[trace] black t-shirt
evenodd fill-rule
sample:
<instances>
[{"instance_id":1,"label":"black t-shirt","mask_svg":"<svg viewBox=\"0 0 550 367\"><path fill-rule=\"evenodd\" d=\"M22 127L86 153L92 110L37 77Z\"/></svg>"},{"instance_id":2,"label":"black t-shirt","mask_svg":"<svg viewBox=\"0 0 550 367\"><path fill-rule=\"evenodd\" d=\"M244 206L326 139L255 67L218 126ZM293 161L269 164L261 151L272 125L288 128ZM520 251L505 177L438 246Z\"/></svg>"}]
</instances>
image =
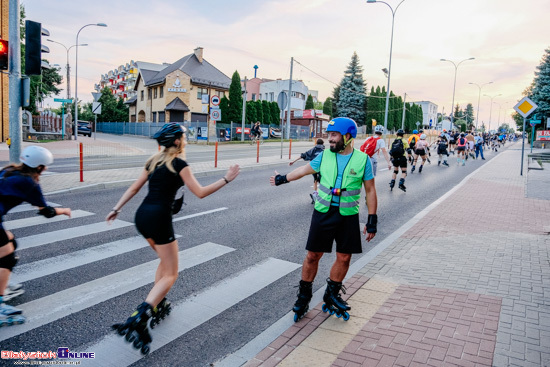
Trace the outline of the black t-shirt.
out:
<instances>
[{"instance_id":1,"label":"black t-shirt","mask_svg":"<svg viewBox=\"0 0 550 367\"><path fill-rule=\"evenodd\" d=\"M172 162L173 167L176 173L171 172L165 165L156 168L149 176L149 191L143 202L143 203L166 205L171 206L177 191L184 183L179 174L181 170L189 165L183 160L179 158L175 158Z\"/></svg>"},{"instance_id":2,"label":"black t-shirt","mask_svg":"<svg viewBox=\"0 0 550 367\"><path fill-rule=\"evenodd\" d=\"M5 170L0 171L0 222L2 216L6 214L9 210L25 201L34 206L43 207L47 206L40 187L30 176L24 175L17 171L13 172L8 172Z\"/></svg>"}]
</instances>

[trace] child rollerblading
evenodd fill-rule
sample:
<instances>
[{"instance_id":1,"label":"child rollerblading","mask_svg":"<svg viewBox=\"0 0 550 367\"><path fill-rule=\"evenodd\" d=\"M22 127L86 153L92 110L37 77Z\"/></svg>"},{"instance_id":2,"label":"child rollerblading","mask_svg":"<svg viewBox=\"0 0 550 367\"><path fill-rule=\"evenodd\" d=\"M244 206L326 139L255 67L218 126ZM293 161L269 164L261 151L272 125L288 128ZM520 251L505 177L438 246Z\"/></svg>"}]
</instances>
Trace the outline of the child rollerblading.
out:
<instances>
[{"instance_id":1,"label":"child rollerblading","mask_svg":"<svg viewBox=\"0 0 550 367\"><path fill-rule=\"evenodd\" d=\"M309 303L312 297L312 282L308 282L301 280L299 285L298 298L293 308L293 312L295 312L294 319L295 322L299 321L307 312L309 309Z\"/></svg>"},{"instance_id":2,"label":"child rollerblading","mask_svg":"<svg viewBox=\"0 0 550 367\"><path fill-rule=\"evenodd\" d=\"M344 321L348 321L350 317L349 313L347 311L351 310L351 307L341 298L340 291L345 294L346 292L345 288L341 282L335 282L327 278L327 287L323 299L325 303L322 307L323 312L329 312L331 316L335 313L338 318L342 317Z\"/></svg>"},{"instance_id":3,"label":"child rollerblading","mask_svg":"<svg viewBox=\"0 0 550 367\"><path fill-rule=\"evenodd\" d=\"M116 331L118 335L125 336L125 340L133 345L134 349L139 349L143 355L147 355L150 350L150 345L152 339L148 329L148 320L152 317L153 311L151 305L145 302L141 303L125 323L112 325L112 329Z\"/></svg>"}]
</instances>

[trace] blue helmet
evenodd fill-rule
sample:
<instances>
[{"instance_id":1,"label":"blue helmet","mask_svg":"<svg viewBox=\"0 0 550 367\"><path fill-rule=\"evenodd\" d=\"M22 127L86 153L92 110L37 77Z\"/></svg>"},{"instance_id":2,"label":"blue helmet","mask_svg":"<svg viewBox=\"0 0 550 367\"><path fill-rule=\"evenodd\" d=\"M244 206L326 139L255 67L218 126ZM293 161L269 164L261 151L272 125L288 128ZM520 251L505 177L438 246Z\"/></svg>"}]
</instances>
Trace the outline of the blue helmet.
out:
<instances>
[{"instance_id":1,"label":"blue helmet","mask_svg":"<svg viewBox=\"0 0 550 367\"><path fill-rule=\"evenodd\" d=\"M357 124L353 119L345 117L338 117L330 121L326 130L328 132L333 131L341 133L343 136L348 133L350 133L352 138L355 138L357 134Z\"/></svg>"},{"instance_id":2,"label":"blue helmet","mask_svg":"<svg viewBox=\"0 0 550 367\"><path fill-rule=\"evenodd\" d=\"M418 134L418 130L413 130L413 134Z\"/></svg>"},{"instance_id":3,"label":"blue helmet","mask_svg":"<svg viewBox=\"0 0 550 367\"><path fill-rule=\"evenodd\" d=\"M185 130L179 124L175 123L167 123L162 126L160 130L152 137L157 140L158 144L162 146L169 147L173 146L176 139L181 138Z\"/></svg>"}]
</instances>

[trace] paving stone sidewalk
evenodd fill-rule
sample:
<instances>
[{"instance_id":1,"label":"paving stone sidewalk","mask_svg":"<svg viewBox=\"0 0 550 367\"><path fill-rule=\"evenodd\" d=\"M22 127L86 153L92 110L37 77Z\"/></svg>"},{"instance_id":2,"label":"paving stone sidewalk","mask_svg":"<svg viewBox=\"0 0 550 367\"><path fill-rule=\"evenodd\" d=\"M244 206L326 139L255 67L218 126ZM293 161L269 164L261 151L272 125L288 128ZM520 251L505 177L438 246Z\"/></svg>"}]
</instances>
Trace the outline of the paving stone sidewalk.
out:
<instances>
[{"instance_id":1,"label":"paving stone sidewalk","mask_svg":"<svg viewBox=\"0 0 550 367\"><path fill-rule=\"evenodd\" d=\"M320 304L255 357L246 363L246 367L259 366L477 366L550 366L550 201L525 197L526 175L520 176L521 151L515 143L470 176L468 180L347 281L351 318L348 322L320 312Z\"/></svg>"}]
</instances>

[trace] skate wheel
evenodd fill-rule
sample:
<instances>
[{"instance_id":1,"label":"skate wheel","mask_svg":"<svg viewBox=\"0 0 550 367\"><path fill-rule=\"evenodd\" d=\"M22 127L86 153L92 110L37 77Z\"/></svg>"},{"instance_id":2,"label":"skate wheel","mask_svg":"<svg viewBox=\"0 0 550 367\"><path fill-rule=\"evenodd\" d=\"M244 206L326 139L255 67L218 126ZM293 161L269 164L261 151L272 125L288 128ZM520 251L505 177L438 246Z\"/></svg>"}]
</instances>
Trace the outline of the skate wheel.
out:
<instances>
[{"instance_id":1,"label":"skate wheel","mask_svg":"<svg viewBox=\"0 0 550 367\"><path fill-rule=\"evenodd\" d=\"M300 319L300 318L297 313L296 315L295 313L294 318L294 322L298 322Z\"/></svg>"},{"instance_id":2,"label":"skate wheel","mask_svg":"<svg viewBox=\"0 0 550 367\"><path fill-rule=\"evenodd\" d=\"M127 342L132 343L136 338L135 332L129 332L131 333L127 333L125 338Z\"/></svg>"},{"instance_id":3,"label":"skate wheel","mask_svg":"<svg viewBox=\"0 0 550 367\"><path fill-rule=\"evenodd\" d=\"M334 315L335 314L335 310L331 308L329 310L330 315Z\"/></svg>"},{"instance_id":4,"label":"skate wheel","mask_svg":"<svg viewBox=\"0 0 550 367\"><path fill-rule=\"evenodd\" d=\"M347 312L346 311L343 315L343 319L344 321L348 321L350 317L349 313Z\"/></svg>"},{"instance_id":5,"label":"skate wheel","mask_svg":"<svg viewBox=\"0 0 550 367\"><path fill-rule=\"evenodd\" d=\"M157 324L158 323L154 320L151 320L150 325L151 329L154 329Z\"/></svg>"},{"instance_id":6,"label":"skate wheel","mask_svg":"<svg viewBox=\"0 0 550 367\"><path fill-rule=\"evenodd\" d=\"M150 350L150 348L148 344L141 346L141 352L144 356L145 355L149 354Z\"/></svg>"},{"instance_id":7,"label":"skate wheel","mask_svg":"<svg viewBox=\"0 0 550 367\"><path fill-rule=\"evenodd\" d=\"M133 347L136 349L141 349L142 345L143 347L143 342L141 340L137 339L133 342Z\"/></svg>"},{"instance_id":8,"label":"skate wheel","mask_svg":"<svg viewBox=\"0 0 550 367\"><path fill-rule=\"evenodd\" d=\"M340 312L336 312L336 314L337 318L341 318L343 316Z\"/></svg>"},{"instance_id":9,"label":"skate wheel","mask_svg":"<svg viewBox=\"0 0 550 367\"><path fill-rule=\"evenodd\" d=\"M327 312L329 311L329 307L325 304L323 304L322 307L322 311L326 313Z\"/></svg>"}]
</instances>

